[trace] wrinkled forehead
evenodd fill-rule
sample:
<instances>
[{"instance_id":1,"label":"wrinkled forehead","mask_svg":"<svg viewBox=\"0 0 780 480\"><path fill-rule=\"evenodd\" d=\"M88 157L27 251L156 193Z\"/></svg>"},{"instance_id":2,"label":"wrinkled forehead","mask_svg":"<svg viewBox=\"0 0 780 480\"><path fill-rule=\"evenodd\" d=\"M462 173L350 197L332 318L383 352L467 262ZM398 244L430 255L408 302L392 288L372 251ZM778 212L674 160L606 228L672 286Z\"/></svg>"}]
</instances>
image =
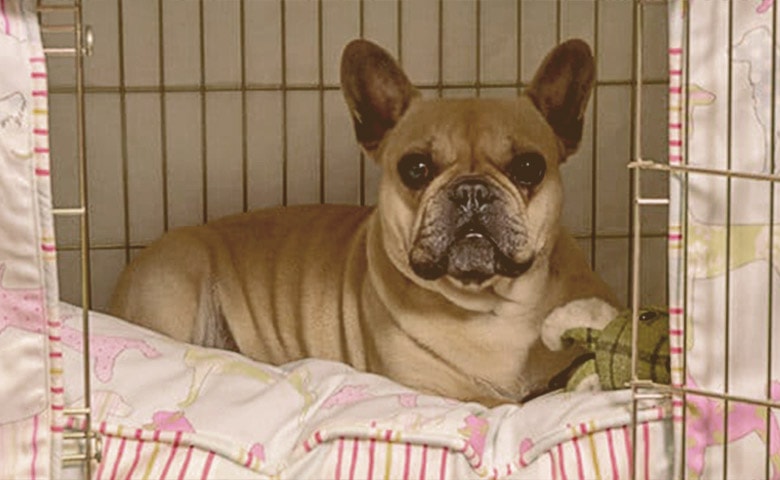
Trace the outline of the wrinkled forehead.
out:
<instances>
[{"instance_id":1,"label":"wrinkled forehead","mask_svg":"<svg viewBox=\"0 0 780 480\"><path fill-rule=\"evenodd\" d=\"M550 160L560 157L560 147L552 129L526 96L509 99L448 99L420 100L413 103L388 137L386 157L397 158L410 151L430 152L440 161L451 162L466 156L477 156L496 161L516 153L535 151L541 153Z\"/></svg>"}]
</instances>

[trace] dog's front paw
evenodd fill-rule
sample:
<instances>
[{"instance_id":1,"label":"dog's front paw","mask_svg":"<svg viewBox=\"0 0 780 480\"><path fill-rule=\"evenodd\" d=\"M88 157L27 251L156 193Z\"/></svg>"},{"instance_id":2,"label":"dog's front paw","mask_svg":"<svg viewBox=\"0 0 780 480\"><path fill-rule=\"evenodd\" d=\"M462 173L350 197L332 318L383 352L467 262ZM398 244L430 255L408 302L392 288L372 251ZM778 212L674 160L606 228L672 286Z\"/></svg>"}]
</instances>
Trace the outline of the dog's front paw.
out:
<instances>
[{"instance_id":1,"label":"dog's front paw","mask_svg":"<svg viewBox=\"0 0 780 480\"><path fill-rule=\"evenodd\" d=\"M618 310L606 302L598 298L587 298L574 300L553 310L544 321L541 332L542 341L549 349L555 351L563 349L565 346L561 340L562 334L571 328L584 327L600 330L618 315Z\"/></svg>"}]
</instances>

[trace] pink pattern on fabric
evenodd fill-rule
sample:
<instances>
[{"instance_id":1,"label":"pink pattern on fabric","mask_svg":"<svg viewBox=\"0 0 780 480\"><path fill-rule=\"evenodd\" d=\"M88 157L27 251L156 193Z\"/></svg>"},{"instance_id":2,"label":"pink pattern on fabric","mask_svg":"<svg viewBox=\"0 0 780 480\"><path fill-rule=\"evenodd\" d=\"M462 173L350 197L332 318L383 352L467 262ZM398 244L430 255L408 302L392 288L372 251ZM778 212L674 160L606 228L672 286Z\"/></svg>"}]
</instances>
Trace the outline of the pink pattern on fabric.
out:
<instances>
[{"instance_id":1,"label":"pink pattern on fabric","mask_svg":"<svg viewBox=\"0 0 780 480\"><path fill-rule=\"evenodd\" d=\"M95 335L90 335L90 357L95 367L95 376L102 382L107 382L112 379L114 366L118 357L126 350L137 350L147 358L157 358L162 354L145 341L115 336ZM61 331L62 340L63 344L79 352L83 350L83 332L64 325Z\"/></svg>"},{"instance_id":2,"label":"pink pattern on fabric","mask_svg":"<svg viewBox=\"0 0 780 480\"><path fill-rule=\"evenodd\" d=\"M7 327L14 327L26 331L36 333L44 333L45 327L43 308L43 291L42 287L32 288L7 288L3 286L3 280L6 270L6 264L0 264L0 335Z\"/></svg>"},{"instance_id":3,"label":"pink pattern on fabric","mask_svg":"<svg viewBox=\"0 0 780 480\"><path fill-rule=\"evenodd\" d=\"M44 300L42 287L13 289L4 287L2 281L6 271L6 264L0 264L0 334L9 327L17 328L27 332L43 334L46 328L43 306ZM112 379L114 365L117 358L124 350L133 349L139 350L146 358L154 358L160 356L160 352L150 346L144 341L111 336L91 335L90 340L91 351L90 356L95 364L95 373L97 378L103 382L107 382ZM78 351L83 351L83 336L81 332L68 326L61 326L60 337L51 337L50 340L57 341L61 340L63 344Z\"/></svg>"},{"instance_id":4,"label":"pink pattern on fabric","mask_svg":"<svg viewBox=\"0 0 780 480\"><path fill-rule=\"evenodd\" d=\"M483 418L473 415L469 415L464 420L466 426L458 430L461 435L465 436L467 445L471 447L480 460L476 466L477 469L481 464L481 461L485 447L486 441L486 437L489 425L488 421Z\"/></svg>"},{"instance_id":5,"label":"pink pattern on fabric","mask_svg":"<svg viewBox=\"0 0 780 480\"><path fill-rule=\"evenodd\" d=\"M529 464L525 458L525 455L533 448L534 444L533 440L530 438L526 438L520 442L519 449L519 462L522 467L528 466Z\"/></svg>"},{"instance_id":6,"label":"pink pattern on fabric","mask_svg":"<svg viewBox=\"0 0 780 480\"><path fill-rule=\"evenodd\" d=\"M417 407L418 394L410 393L398 394L398 401L401 406L407 408L413 408Z\"/></svg>"},{"instance_id":7,"label":"pink pattern on fabric","mask_svg":"<svg viewBox=\"0 0 780 480\"><path fill-rule=\"evenodd\" d=\"M11 32L10 31L10 24L6 9L6 4L5 0L0 0L0 12L2 16L4 23L4 32L5 34L10 36Z\"/></svg>"},{"instance_id":8,"label":"pink pattern on fabric","mask_svg":"<svg viewBox=\"0 0 780 480\"><path fill-rule=\"evenodd\" d=\"M258 458L262 462L264 462L266 458L265 455L264 446L260 443L255 443L250 447L249 452L254 458Z\"/></svg>"},{"instance_id":9,"label":"pink pattern on fabric","mask_svg":"<svg viewBox=\"0 0 780 480\"><path fill-rule=\"evenodd\" d=\"M706 452L708 447L722 444L724 427L724 405L720 400L689 394L686 399L689 411L686 424L687 448L686 455L688 469L700 477L704 469ZM731 402L729 406L727 443L733 442L753 433L757 434L764 443L770 443L770 462L772 466L772 480L780 480L780 427L776 416L772 413L768 435L766 429L767 421L765 408L743 403ZM780 382L776 381L771 384L770 392L771 400L780 401ZM696 382L689 376L688 387L697 388Z\"/></svg>"},{"instance_id":10,"label":"pink pattern on fabric","mask_svg":"<svg viewBox=\"0 0 780 480\"><path fill-rule=\"evenodd\" d=\"M372 395L366 392L367 385L345 385L333 394L323 403L322 408L329 409L337 406L350 405L365 399L373 397Z\"/></svg>"},{"instance_id":11,"label":"pink pattern on fabric","mask_svg":"<svg viewBox=\"0 0 780 480\"><path fill-rule=\"evenodd\" d=\"M153 426L156 430L165 431L185 432L194 433L195 431L192 425L181 411L159 411L154 413L152 418Z\"/></svg>"},{"instance_id":12,"label":"pink pattern on fabric","mask_svg":"<svg viewBox=\"0 0 780 480\"><path fill-rule=\"evenodd\" d=\"M770 10L774 4L774 0L762 0L758 7L756 8L756 12L759 14L763 14Z\"/></svg>"}]
</instances>

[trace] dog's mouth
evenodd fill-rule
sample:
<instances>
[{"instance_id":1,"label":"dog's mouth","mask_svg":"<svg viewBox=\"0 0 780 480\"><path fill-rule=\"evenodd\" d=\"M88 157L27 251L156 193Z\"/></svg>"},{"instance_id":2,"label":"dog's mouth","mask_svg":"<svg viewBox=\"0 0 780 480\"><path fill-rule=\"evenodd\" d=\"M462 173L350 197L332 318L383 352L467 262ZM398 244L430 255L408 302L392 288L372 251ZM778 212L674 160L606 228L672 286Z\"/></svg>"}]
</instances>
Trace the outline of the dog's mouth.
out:
<instances>
[{"instance_id":1,"label":"dog's mouth","mask_svg":"<svg viewBox=\"0 0 780 480\"><path fill-rule=\"evenodd\" d=\"M435 257L430 257L430 251L418 243L410 254L410 265L416 274L425 280L435 280L445 275L455 278L465 285L478 285L497 275L513 278L521 275L529 269L534 261L533 257L521 262L516 261L508 255L485 226L477 220L472 218L455 231L445 248Z\"/></svg>"}]
</instances>

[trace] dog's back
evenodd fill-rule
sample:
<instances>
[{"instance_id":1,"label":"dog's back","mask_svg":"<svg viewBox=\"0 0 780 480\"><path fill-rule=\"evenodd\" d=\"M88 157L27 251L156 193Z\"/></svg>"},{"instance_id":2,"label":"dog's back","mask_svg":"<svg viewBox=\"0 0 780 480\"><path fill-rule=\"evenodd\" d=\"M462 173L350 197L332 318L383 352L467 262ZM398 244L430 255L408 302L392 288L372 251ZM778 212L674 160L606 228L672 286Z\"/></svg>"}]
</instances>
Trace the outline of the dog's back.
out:
<instances>
[{"instance_id":1,"label":"dog's back","mask_svg":"<svg viewBox=\"0 0 780 480\"><path fill-rule=\"evenodd\" d=\"M168 335L175 339L202 345L248 352L257 360L280 363L310 356L335 359L345 358L347 338L356 332L345 332L339 318L357 315L357 305L349 305L349 299L359 298L359 289L366 272L365 231L371 208L346 206L318 205L269 209L224 218L205 225L172 230L139 254L123 273L113 296L110 308L112 314Z\"/></svg>"}]
</instances>

